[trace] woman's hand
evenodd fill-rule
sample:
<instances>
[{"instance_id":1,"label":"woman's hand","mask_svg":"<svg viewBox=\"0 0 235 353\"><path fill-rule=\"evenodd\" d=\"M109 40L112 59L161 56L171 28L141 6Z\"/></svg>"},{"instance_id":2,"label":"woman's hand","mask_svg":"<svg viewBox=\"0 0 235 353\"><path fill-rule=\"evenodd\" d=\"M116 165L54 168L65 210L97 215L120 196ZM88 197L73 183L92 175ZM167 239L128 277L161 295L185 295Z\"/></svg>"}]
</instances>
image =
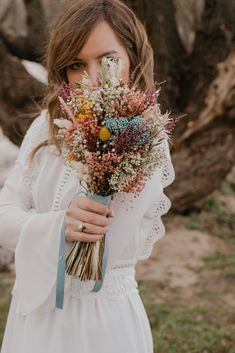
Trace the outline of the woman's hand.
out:
<instances>
[{"instance_id":1,"label":"woman's hand","mask_svg":"<svg viewBox=\"0 0 235 353\"><path fill-rule=\"evenodd\" d=\"M109 206L107 207L87 197L80 196L73 199L70 204L66 212L65 219L65 239L69 242L80 241L89 242L93 242L103 239L104 234L108 232L108 221L107 217L114 217L113 205L113 201L110 201ZM82 233L78 228L81 223L82 223L87 227Z\"/></svg>"}]
</instances>

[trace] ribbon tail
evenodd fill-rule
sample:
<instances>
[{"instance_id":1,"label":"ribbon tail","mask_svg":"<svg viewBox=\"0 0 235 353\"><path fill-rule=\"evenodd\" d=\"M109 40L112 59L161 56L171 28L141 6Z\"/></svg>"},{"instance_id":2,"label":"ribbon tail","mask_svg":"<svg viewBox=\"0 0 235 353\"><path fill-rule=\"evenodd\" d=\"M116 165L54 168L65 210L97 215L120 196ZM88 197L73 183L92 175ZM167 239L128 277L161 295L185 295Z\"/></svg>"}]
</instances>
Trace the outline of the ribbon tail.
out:
<instances>
[{"instance_id":1,"label":"ribbon tail","mask_svg":"<svg viewBox=\"0 0 235 353\"><path fill-rule=\"evenodd\" d=\"M56 291L56 299L55 306L56 308L63 309L64 295L65 273L66 264L65 249L65 219L64 221L61 230L60 236L59 255L57 269ZM84 191L80 191L76 193L76 196L79 196L80 194L84 194Z\"/></svg>"},{"instance_id":2,"label":"ribbon tail","mask_svg":"<svg viewBox=\"0 0 235 353\"><path fill-rule=\"evenodd\" d=\"M60 237L59 254L57 270L56 293L56 308L63 309L64 295L65 272L65 222L64 220L61 230Z\"/></svg>"}]
</instances>

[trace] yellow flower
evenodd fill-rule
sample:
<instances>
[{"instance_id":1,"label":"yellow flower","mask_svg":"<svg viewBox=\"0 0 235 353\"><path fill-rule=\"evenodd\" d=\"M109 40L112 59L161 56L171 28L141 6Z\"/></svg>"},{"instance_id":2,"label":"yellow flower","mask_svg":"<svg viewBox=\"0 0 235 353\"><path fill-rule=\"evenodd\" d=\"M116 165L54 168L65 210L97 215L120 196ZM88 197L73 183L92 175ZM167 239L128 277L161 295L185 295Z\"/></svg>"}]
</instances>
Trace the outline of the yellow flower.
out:
<instances>
[{"instance_id":1,"label":"yellow flower","mask_svg":"<svg viewBox=\"0 0 235 353\"><path fill-rule=\"evenodd\" d=\"M77 121L80 122L84 121L86 119L86 115L81 113L79 113L76 117Z\"/></svg>"},{"instance_id":2,"label":"yellow flower","mask_svg":"<svg viewBox=\"0 0 235 353\"><path fill-rule=\"evenodd\" d=\"M89 101L85 103L82 105L82 109L85 111L89 111L93 106L93 103Z\"/></svg>"},{"instance_id":3,"label":"yellow flower","mask_svg":"<svg viewBox=\"0 0 235 353\"><path fill-rule=\"evenodd\" d=\"M102 141L106 141L111 137L111 133L110 130L105 127L104 127L100 129L99 133L99 137Z\"/></svg>"},{"instance_id":4,"label":"yellow flower","mask_svg":"<svg viewBox=\"0 0 235 353\"><path fill-rule=\"evenodd\" d=\"M77 115L76 118L78 122L82 122L87 119L89 119L93 117L93 113L91 109L90 109L93 105L93 103L89 101L85 103L82 106L82 112ZM78 98L80 99L81 102L82 100L82 98Z\"/></svg>"},{"instance_id":5,"label":"yellow flower","mask_svg":"<svg viewBox=\"0 0 235 353\"><path fill-rule=\"evenodd\" d=\"M74 156L72 155L68 155L67 159L68 157L68 161L73 161L74 160Z\"/></svg>"}]
</instances>

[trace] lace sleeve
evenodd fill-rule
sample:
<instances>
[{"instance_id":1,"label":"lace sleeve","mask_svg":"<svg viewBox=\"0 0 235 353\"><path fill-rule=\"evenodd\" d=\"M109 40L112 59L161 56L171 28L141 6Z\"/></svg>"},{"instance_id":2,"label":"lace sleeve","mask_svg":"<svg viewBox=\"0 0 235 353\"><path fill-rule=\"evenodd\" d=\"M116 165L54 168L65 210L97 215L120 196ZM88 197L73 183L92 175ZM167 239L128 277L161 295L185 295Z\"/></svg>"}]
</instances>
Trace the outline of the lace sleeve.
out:
<instances>
[{"instance_id":1,"label":"lace sleeve","mask_svg":"<svg viewBox=\"0 0 235 353\"><path fill-rule=\"evenodd\" d=\"M163 191L163 189L169 185L174 181L175 177L175 173L171 159L168 141L164 140L163 148L164 146L165 156L163 166L161 170L160 181L162 185L162 191L160 197L157 195L156 199L147 210L144 215L141 221L140 230L140 236L143 240L143 245L141 248L140 254L138 256L138 260L147 259L151 254L154 243L164 236L165 232L165 227L161 219L161 216L167 213L171 206L171 200L167 197Z\"/></svg>"},{"instance_id":2,"label":"lace sleeve","mask_svg":"<svg viewBox=\"0 0 235 353\"><path fill-rule=\"evenodd\" d=\"M41 114L34 120L29 129L28 129L21 145L17 161L21 166L22 170L22 174L20 182L20 185L23 191L27 194L32 204L32 185L34 181L38 174L38 169L40 168L39 157L36 155L31 166L29 164L29 157L32 150L39 144L44 141L48 139L48 127L49 125L47 121L47 110L42 110Z\"/></svg>"},{"instance_id":3,"label":"lace sleeve","mask_svg":"<svg viewBox=\"0 0 235 353\"><path fill-rule=\"evenodd\" d=\"M47 119L47 111L45 108L41 113L32 123L26 133L23 140L22 145L21 143L18 159L18 161L22 163L22 164L26 164L28 158L30 153L35 146L44 140L48 138L48 128Z\"/></svg>"},{"instance_id":4,"label":"lace sleeve","mask_svg":"<svg viewBox=\"0 0 235 353\"><path fill-rule=\"evenodd\" d=\"M39 167L41 172L44 170L42 166L47 160L47 153L43 148L36 154L32 164L29 165L28 158L32 149L47 138L48 124L44 111L33 122L27 132L21 146L18 158L13 168L7 178L0 194L0 222L1 226L0 237L0 245L15 252L15 258L16 280L12 293L17 296L17 312L24 315L36 309L49 295L56 280L56 271L58 258L59 240L58 234L60 234L61 229L64 219L66 210L48 210L44 208L38 209L31 200L33 185L33 178L37 176ZM45 199L47 195L47 189L40 189ZM48 175L44 173L44 179Z\"/></svg>"}]
</instances>

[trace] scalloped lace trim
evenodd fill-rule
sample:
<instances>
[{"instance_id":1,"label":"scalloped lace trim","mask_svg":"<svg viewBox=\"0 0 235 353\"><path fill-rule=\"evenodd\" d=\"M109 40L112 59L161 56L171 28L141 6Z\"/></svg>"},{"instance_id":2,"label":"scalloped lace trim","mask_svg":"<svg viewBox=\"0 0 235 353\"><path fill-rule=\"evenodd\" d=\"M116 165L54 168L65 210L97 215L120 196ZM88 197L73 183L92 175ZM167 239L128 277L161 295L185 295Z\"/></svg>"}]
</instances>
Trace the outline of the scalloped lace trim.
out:
<instances>
[{"instance_id":1,"label":"scalloped lace trim","mask_svg":"<svg viewBox=\"0 0 235 353\"><path fill-rule=\"evenodd\" d=\"M164 192L162 192L161 197L154 211L154 215L151 229L147 234L144 246L142 253L138 256L138 260L143 260L149 258L151 254L153 247L154 243L161 239L165 234L165 227L162 221L161 216L167 213L171 206L171 202ZM171 159L168 144L168 142L164 142L166 143L166 157L164 160L161 176L161 180L163 189L169 185L174 181L175 177L175 173Z\"/></svg>"}]
</instances>

